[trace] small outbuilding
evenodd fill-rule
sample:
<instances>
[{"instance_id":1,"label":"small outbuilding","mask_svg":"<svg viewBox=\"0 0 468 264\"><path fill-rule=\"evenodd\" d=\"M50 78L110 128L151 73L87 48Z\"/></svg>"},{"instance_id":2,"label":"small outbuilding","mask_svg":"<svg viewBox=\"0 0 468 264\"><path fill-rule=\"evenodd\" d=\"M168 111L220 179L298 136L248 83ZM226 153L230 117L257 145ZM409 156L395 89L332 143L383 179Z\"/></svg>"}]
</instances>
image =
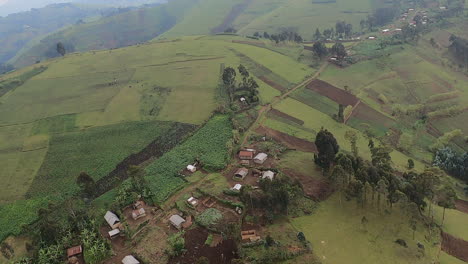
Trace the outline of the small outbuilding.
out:
<instances>
[{"instance_id":1,"label":"small outbuilding","mask_svg":"<svg viewBox=\"0 0 468 264\"><path fill-rule=\"evenodd\" d=\"M234 176L235 178L243 180L248 174L249 172L250 171L246 168L240 168L235 172Z\"/></svg>"},{"instance_id":2,"label":"small outbuilding","mask_svg":"<svg viewBox=\"0 0 468 264\"><path fill-rule=\"evenodd\" d=\"M119 236L120 232L120 230L118 229L114 229L110 231L109 230L108 234L111 239L115 238L115 237Z\"/></svg>"},{"instance_id":3,"label":"small outbuilding","mask_svg":"<svg viewBox=\"0 0 468 264\"><path fill-rule=\"evenodd\" d=\"M120 225L120 219L113 213L109 211L107 211L104 217L106 221L112 229L115 229L119 227Z\"/></svg>"},{"instance_id":4,"label":"small outbuilding","mask_svg":"<svg viewBox=\"0 0 468 264\"><path fill-rule=\"evenodd\" d=\"M129 255L125 257L122 260L122 264L140 264L140 262L133 256L131 255Z\"/></svg>"},{"instance_id":5,"label":"small outbuilding","mask_svg":"<svg viewBox=\"0 0 468 264\"><path fill-rule=\"evenodd\" d=\"M254 157L254 152L245 150L239 152L239 159L244 160L252 160Z\"/></svg>"},{"instance_id":6,"label":"small outbuilding","mask_svg":"<svg viewBox=\"0 0 468 264\"><path fill-rule=\"evenodd\" d=\"M254 159L254 162L258 164L262 164L267 160L268 156L268 155L264 153L260 153L256 155Z\"/></svg>"},{"instance_id":7,"label":"small outbuilding","mask_svg":"<svg viewBox=\"0 0 468 264\"><path fill-rule=\"evenodd\" d=\"M250 166L250 160L242 160L241 159L240 164L246 166Z\"/></svg>"},{"instance_id":8,"label":"small outbuilding","mask_svg":"<svg viewBox=\"0 0 468 264\"><path fill-rule=\"evenodd\" d=\"M235 184L235 186L231 188L231 190L236 191L240 191L242 187L242 185L240 184Z\"/></svg>"},{"instance_id":9,"label":"small outbuilding","mask_svg":"<svg viewBox=\"0 0 468 264\"><path fill-rule=\"evenodd\" d=\"M78 246L77 246L67 249L67 257L69 258L81 255L83 253L82 246L80 245Z\"/></svg>"},{"instance_id":10,"label":"small outbuilding","mask_svg":"<svg viewBox=\"0 0 468 264\"><path fill-rule=\"evenodd\" d=\"M269 170L270 171L264 171L262 175L262 179L268 179L273 180L275 175L275 173L274 172Z\"/></svg>"},{"instance_id":11,"label":"small outbuilding","mask_svg":"<svg viewBox=\"0 0 468 264\"><path fill-rule=\"evenodd\" d=\"M188 171L192 173L196 172L197 170L197 168L196 167L192 165L188 165L187 168Z\"/></svg>"},{"instance_id":12,"label":"small outbuilding","mask_svg":"<svg viewBox=\"0 0 468 264\"><path fill-rule=\"evenodd\" d=\"M190 197L187 201L187 203L194 207L196 207L199 203L198 199L194 198L195 197Z\"/></svg>"},{"instance_id":13,"label":"small outbuilding","mask_svg":"<svg viewBox=\"0 0 468 264\"><path fill-rule=\"evenodd\" d=\"M132 213L132 217L135 221L136 220L138 219L146 216L146 213L144 208L139 208L141 209L133 210Z\"/></svg>"},{"instance_id":14,"label":"small outbuilding","mask_svg":"<svg viewBox=\"0 0 468 264\"><path fill-rule=\"evenodd\" d=\"M185 219L178 215L172 215L169 220L172 225L178 229L181 229L182 225L185 221Z\"/></svg>"}]
</instances>

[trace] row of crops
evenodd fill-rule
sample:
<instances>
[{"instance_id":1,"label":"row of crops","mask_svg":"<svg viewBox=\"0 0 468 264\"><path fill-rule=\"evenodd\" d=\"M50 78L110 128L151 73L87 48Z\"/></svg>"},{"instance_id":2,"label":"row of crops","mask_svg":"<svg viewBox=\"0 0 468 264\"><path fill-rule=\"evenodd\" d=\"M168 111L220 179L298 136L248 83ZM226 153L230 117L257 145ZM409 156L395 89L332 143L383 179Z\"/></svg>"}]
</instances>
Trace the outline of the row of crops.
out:
<instances>
[{"instance_id":1,"label":"row of crops","mask_svg":"<svg viewBox=\"0 0 468 264\"><path fill-rule=\"evenodd\" d=\"M228 164L230 157L232 130L232 125L228 116L222 115L216 115L209 121L191 137L183 143L165 154L146 168L146 179L150 188L155 195L156 201L160 202L165 200L175 191L182 187L185 182L178 174L189 164L192 164L195 160L199 160L203 165L204 169L213 171L222 169Z\"/></svg>"}]
</instances>

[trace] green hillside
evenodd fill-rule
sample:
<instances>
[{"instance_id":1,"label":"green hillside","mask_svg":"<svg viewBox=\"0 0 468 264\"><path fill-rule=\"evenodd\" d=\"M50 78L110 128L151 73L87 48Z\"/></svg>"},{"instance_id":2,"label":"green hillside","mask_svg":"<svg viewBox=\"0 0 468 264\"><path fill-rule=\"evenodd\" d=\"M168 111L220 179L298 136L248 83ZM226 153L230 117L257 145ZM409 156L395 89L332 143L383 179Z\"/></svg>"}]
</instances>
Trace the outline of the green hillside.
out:
<instances>
[{"instance_id":1,"label":"green hillside","mask_svg":"<svg viewBox=\"0 0 468 264\"><path fill-rule=\"evenodd\" d=\"M129 155L140 151L154 140L170 149L196 126L202 125L211 115L219 103L215 100L221 64L235 66L242 62L240 56L251 56L252 60L261 60L264 55L269 58L264 65L271 68L270 75L281 75L292 83L300 82L309 72L306 65L301 64L288 57L264 48L232 42L243 38L219 37L186 38L167 42L156 42L113 50L71 54L63 58L56 58L0 77L4 83L40 67L47 67L41 73L34 75L30 74L23 84L10 90L0 98L0 151L2 170L1 177L8 188L0 197L1 204L14 204L1 210L17 210L15 201L27 198L37 202L45 196L55 199L62 199L76 192L75 178L84 170L98 182L113 170L115 166ZM264 83L260 83L261 101L268 102L276 90ZM1 236L15 231L5 229ZM167 197L168 193L161 193L161 197ZM180 170L180 164L174 168ZM86 160L80 157L86 155Z\"/></svg>"},{"instance_id":2,"label":"green hillside","mask_svg":"<svg viewBox=\"0 0 468 264\"><path fill-rule=\"evenodd\" d=\"M31 11L15 14L5 17L0 17L0 64L5 63L16 55L16 53L31 41L44 36L59 29L76 23L80 20L84 20L90 17L97 17L113 10L109 8L85 7L71 4L55 4L43 8L35 9Z\"/></svg>"},{"instance_id":3,"label":"green hillside","mask_svg":"<svg viewBox=\"0 0 468 264\"><path fill-rule=\"evenodd\" d=\"M10 61L17 67L21 67L35 63L36 61L59 56L56 50L56 44L61 41L70 52L76 51L79 52L94 50L110 49L133 45L147 41L157 36L170 28L177 23L178 19L183 16L186 9L190 9L195 1L181 0L177 0L166 5L159 5L155 7L143 7L134 10L119 12L92 22L74 25L58 32L52 34L42 39L36 44L20 53Z\"/></svg>"}]
</instances>

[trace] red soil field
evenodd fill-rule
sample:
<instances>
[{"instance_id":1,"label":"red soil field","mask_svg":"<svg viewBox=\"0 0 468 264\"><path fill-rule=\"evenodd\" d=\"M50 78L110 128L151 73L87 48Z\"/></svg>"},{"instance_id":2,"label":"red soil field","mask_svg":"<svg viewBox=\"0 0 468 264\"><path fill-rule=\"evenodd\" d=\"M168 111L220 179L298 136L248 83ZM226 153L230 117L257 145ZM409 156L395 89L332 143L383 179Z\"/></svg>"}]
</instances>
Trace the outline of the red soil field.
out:
<instances>
[{"instance_id":1,"label":"red soil field","mask_svg":"<svg viewBox=\"0 0 468 264\"><path fill-rule=\"evenodd\" d=\"M460 211L468 214L468 201L465 201L463 200L458 199L455 201L456 209Z\"/></svg>"},{"instance_id":2,"label":"red soil field","mask_svg":"<svg viewBox=\"0 0 468 264\"><path fill-rule=\"evenodd\" d=\"M269 111L269 114L275 115L282 118L289 120L297 124L302 125L304 124L304 121L296 118L287 114L276 109L273 109Z\"/></svg>"},{"instance_id":3,"label":"red soil field","mask_svg":"<svg viewBox=\"0 0 468 264\"><path fill-rule=\"evenodd\" d=\"M265 135L270 136L274 139L280 142L289 148L295 149L300 151L311 152L317 153L317 149L315 145L315 143L302 139L295 137L279 131L262 126L260 126L254 131L262 135Z\"/></svg>"},{"instance_id":4,"label":"red soil field","mask_svg":"<svg viewBox=\"0 0 468 264\"><path fill-rule=\"evenodd\" d=\"M264 76L259 76L258 78L273 88L274 88L282 92L286 91L288 89L284 87L279 84L276 83Z\"/></svg>"},{"instance_id":5,"label":"red soil field","mask_svg":"<svg viewBox=\"0 0 468 264\"><path fill-rule=\"evenodd\" d=\"M456 238L444 232L441 232L442 242L442 250L448 254L466 262L468 262L468 242L458 238Z\"/></svg>"},{"instance_id":6,"label":"red soil field","mask_svg":"<svg viewBox=\"0 0 468 264\"><path fill-rule=\"evenodd\" d=\"M339 104L346 106L351 105L353 106L357 104L359 100L356 96L344 90L338 88L326 82L316 79L307 85L307 88L312 90L324 96L325 96Z\"/></svg>"},{"instance_id":7,"label":"red soil field","mask_svg":"<svg viewBox=\"0 0 468 264\"><path fill-rule=\"evenodd\" d=\"M210 263L229 264L234 259L238 257L237 252L237 248L235 240L224 240L214 247L209 247L211 246L204 244L208 236L208 232L206 229L199 227L186 231L185 236L185 248L188 250L183 254L175 258L171 259L170 263L191 264L195 263L202 257L206 257Z\"/></svg>"},{"instance_id":8,"label":"red soil field","mask_svg":"<svg viewBox=\"0 0 468 264\"><path fill-rule=\"evenodd\" d=\"M282 172L294 179L298 180L301 184L304 192L306 196L307 196L315 201L322 201L326 199L333 193L333 189L331 187L326 181L322 180L306 175L297 172L292 169L283 169Z\"/></svg>"}]
</instances>

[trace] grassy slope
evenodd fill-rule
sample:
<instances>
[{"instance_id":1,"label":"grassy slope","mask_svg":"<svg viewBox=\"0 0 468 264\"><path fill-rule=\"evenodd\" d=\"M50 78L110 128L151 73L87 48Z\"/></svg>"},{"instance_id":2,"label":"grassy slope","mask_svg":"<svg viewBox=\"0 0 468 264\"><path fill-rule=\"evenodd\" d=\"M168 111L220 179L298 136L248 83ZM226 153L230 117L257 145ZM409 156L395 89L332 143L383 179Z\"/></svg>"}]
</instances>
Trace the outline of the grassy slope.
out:
<instances>
[{"instance_id":1,"label":"grassy slope","mask_svg":"<svg viewBox=\"0 0 468 264\"><path fill-rule=\"evenodd\" d=\"M243 0L200 0L184 17L179 23L157 38L161 39L175 37L194 35L202 35L210 33L211 29L223 23L224 19L235 5L243 2Z\"/></svg>"},{"instance_id":2,"label":"grassy slope","mask_svg":"<svg viewBox=\"0 0 468 264\"><path fill-rule=\"evenodd\" d=\"M240 50L262 62L262 58L266 57L265 66L270 67L277 74L281 74L295 82L300 81L307 73L304 66L284 56L269 50L247 45L232 43L230 37L223 37L186 38L181 41L154 43L108 51L102 51L68 55L64 58L58 58L42 63L49 67L46 71L34 77L21 86L0 98L0 127L0 137L5 138L0 145L0 153L5 170L3 178L7 177L10 190L6 196L15 197L15 193L24 193L39 168L48 146L51 133L63 133L61 126L69 127L88 128L121 123L131 121L156 120L200 124L207 119L216 106L214 95L218 81L220 63L236 67L241 61L231 50L232 48ZM49 124L48 118L60 115L68 121L58 121L59 131L32 132L31 128ZM262 102L267 102L280 93L260 81ZM29 148L30 152L22 152L24 144L37 144ZM2 78L14 78L19 74L15 72ZM42 138L34 138L34 134L43 134ZM170 92L164 93L164 88Z\"/></svg>"},{"instance_id":3,"label":"grassy slope","mask_svg":"<svg viewBox=\"0 0 468 264\"><path fill-rule=\"evenodd\" d=\"M311 39L316 28L324 29L334 27L338 17L342 20L352 24L356 30L359 28L359 21L368 15L364 13L347 13L350 12L369 12L372 8L372 1L368 0L356 0L352 1L344 0L337 0L336 3L322 4L314 4L307 0L293 0L273 1L261 0L256 1L245 10L244 14L238 17L234 24L239 29L239 33L250 35L257 31L265 31L274 33L287 26L295 29L303 36L307 39ZM252 14L257 15L254 18Z\"/></svg>"},{"instance_id":4,"label":"grassy slope","mask_svg":"<svg viewBox=\"0 0 468 264\"><path fill-rule=\"evenodd\" d=\"M46 37L39 43L35 45L18 56L13 60L14 64L19 67L31 64L38 60L46 58L44 54L49 50L54 48L58 41L73 44L76 51L84 51L115 48L131 45L147 41L166 31L176 24L185 11L193 6L194 1L182 0L171 1L169 4L150 8L143 8L107 17L85 24L75 25L53 34Z\"/></svg>"},{"instance_id":5,"label":"grassy slope","mask_svg":"<svg viewBox=\"0 0 468 264\"><path fill-rule=\"evenodd\" d=\"M435 241L427 241L424 236L429 233L422 226L418 226L415 239L412 239L412 234L407 217L401 214L396 206L390 214L378 213L376 208L359 209L354 201L339 203L338 195L334 195L326 201L321 203L318 210L312 215L297 218L292 220L293 225L299 230L304 232L308 240L312 242L314 252L323 264L332 263L380 263L384 264L403 263L407 264L430 263L436 256L439 249L431 244ZM421 258L416 257L417 249L416 243L419 241L426 245L425 257ZM404 239L410 248L406 249L393 242L399 238ZM369 221L365 230L361 224L361 220L364 215Z\"/></svg>"}]
</instances>

